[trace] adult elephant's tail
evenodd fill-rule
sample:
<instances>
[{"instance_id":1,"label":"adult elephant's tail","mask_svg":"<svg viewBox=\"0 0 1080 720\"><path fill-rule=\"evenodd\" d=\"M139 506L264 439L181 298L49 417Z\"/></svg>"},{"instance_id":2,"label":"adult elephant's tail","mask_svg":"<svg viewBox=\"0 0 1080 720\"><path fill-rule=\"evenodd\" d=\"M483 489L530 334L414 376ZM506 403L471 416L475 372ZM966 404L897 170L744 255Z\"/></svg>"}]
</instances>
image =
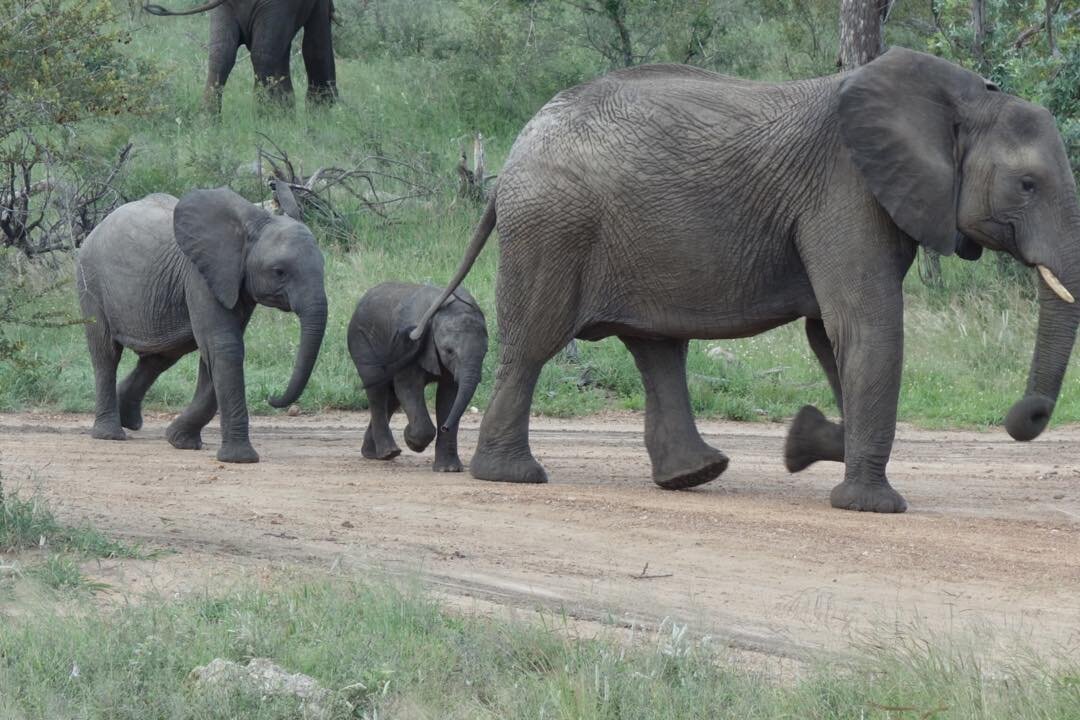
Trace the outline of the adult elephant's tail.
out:
<instances>
[{"instance_id":1,"label":"adult elephant's tail","mask_svg":"<svg viewBox=\"0 0 1080 720\"><path fill-rule=\"evenodd\" d=\"M414 342L419 340L424 334L431 319L441 306L454 292L468 274L494 228L496 223L496 212L495 208L497 188L492 193L480 222L476 229L456 274L445 289L424 314L410 334L409 338Z\"/></svg>"},{"instance_id":2,"label":"adult elephant's tail","mask_svg":"<svg viewBox=\"0 0 1080 720\"><path fill-rule=\"evenodd\" d=\"M159 16L178 16L198 14L215 8L223 4L227 0L211 0L211 1L197 7L188 10L180 11L173 11L159 5L151 4L143 5L142 9L147 12Z\"/></svg>"}]
</instances>

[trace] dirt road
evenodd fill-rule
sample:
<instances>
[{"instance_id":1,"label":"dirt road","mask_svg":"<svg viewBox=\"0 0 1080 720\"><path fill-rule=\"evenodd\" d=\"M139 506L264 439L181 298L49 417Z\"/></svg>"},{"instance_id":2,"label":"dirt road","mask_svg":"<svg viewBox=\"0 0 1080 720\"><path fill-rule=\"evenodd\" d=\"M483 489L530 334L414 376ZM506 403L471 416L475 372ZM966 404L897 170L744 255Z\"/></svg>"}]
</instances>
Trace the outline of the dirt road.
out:
<instances>
[{"instance_id":1,"label":"dirt road","mask_svg":"<svg viewBox=\"0 0 1080 720\"><path fill-rule=\"evenodd\" d=\"M649 480L641 417L629 414L573 420L533 419L532 446L552 477L546 486L503 485L429 472L431 456L406 453L389 464L363 460L358 451L366 414L254 418L253 439L263 461L249 467L216 463L217 430L206 431L207 451L174 451L163 438L166 417L154 417L127 443L96 442L88 436L89 417L0 414L0 467L8 483L39 484L65 519L86 518L114 533L175 549L186 562L211 565L300 563L416 572L449 596L513 606L561 608L576 617L653 624L669 616L745 649L796 657L824 649L842 650L870 634L969 630L989 626L1047 649L1080 650L1080 428L1054 428L1033 444L1014 443L1002 432L930 432L901 428L890 468L890 478L911 504L907 515L881 516L833 511L826 499L842 468L824 462L794 477L785 472L780 461L784 425L702 422L705 437L733 460L722 479L687 493L658 490ZM462 422L463 460L476 442L477 416Z\"/></svg>"}]
</instances>

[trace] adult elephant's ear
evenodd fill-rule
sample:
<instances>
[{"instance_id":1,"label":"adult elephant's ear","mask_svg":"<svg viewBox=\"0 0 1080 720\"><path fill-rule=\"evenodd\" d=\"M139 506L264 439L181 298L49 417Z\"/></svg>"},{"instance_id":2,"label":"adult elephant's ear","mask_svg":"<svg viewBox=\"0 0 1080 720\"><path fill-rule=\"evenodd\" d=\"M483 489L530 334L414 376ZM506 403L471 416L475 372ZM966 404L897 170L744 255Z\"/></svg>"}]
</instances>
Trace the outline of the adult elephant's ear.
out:
<instances>
[{"instance_id":1,"label":"adult elephant's ear","mask_svg":"<svg viewBox=\"0 0 1080 720\"><path fill-rule=\"evenodd\" d=\"M268 214L228 188L219 188L210 190L193 190L180 199L174 210L173 226L177 244L186 257L193 263L218 301L227 308L233 308L237 302L243 278L243 265L247 243L255 238L259 230L270 218Z\"/></svg>"},{"instance_id":2,"label":"adult elephant's ear","mask_svg":"<svg viewBox=\"0 0 1080 720\"><path fill-rule=\"evenodd\" d=\"M983 78L937 57L895 47L845 77L840 87L839 114L841 134L855 164L875 197L898 226L912 238L943 255L952 255L957 248L957 206L960 146L965 106L978 95L992 89Z\"/></svg>"}]
</instances>

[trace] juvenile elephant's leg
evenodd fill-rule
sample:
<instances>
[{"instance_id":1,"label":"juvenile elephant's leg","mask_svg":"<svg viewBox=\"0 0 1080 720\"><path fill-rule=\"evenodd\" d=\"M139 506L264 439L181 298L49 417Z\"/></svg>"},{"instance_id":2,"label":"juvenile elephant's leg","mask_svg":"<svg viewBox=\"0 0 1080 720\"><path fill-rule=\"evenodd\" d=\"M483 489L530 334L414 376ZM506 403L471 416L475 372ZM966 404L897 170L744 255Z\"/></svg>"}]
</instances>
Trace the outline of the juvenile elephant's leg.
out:
<instances>
[{"instance_id":1,"label":"juvenile elephant's leg","mask_svg":"<svg viewBox=\"0 0 1080 720\"><path fill-rule=\"evenodd\" d=\"M867 291L859 302L837 307L826 320L830 336L835 338L838 369L844 393L844 449L845 471L844 481L833 489L830 500L834 507L853 510L881 512L903 512L907 508L906 500L889 485L885 472L893 444L902 365L903 343L903 314L900 288L898 281L895 287L873 292Z\"/></svg>"},{"instance_id":2,"label":"juvenile elephant's leg","mask_svg":"<svg viewBox=\"0 0 1080 720\"><path fill-rule=\"evenodd\" d=\"M393 391L391 383L378 386L367 389L370 418L362 447L362 455L367 459L389 460L399 455L401 451L394 440L388 423L399 403Z\"/></svg>"},{"instance_id":3,"label":"juvenile elephant's leg","mask_svg":"<svg viewBox=\"0 0 1080 720\"><path fill-rule=\"evenodd\" d=\"M95 420L91 434L95 439L126 440L126 435L122 429L118 407L116 373L122 352L122 346L112 340L109 330L101 321L85 324L87 338L95 379ZM87 313L88 317L100 317L100 313L96 315Z\"/></svg>"},{"instance_id":4,"label":"juvenile elephant's leg","mask_svg":"<svg viewBox=\"0 0 1080 720\"><path fill-rule=\"evenodd\" d=\"M211 375L205 360L201 358L199 364L197 385L193 400L169 426L166 431L166 436L172 446L178 449L199 449L203 447L201 431L212 419L217 410L217 399Z\"/></svg>"},{"instance_id":5,"label":"juvenile elephant's leg","mask_svg":"<svg viewBox=\"0 0 1080 720\"><path fill-rule=\"evenodd\" d=\"M719 476L726 468L729 462L726 456L703 441L694 422L686 378L686 359L688 342L680 340L647 340L630 337L620 337L631 352L641 375L646 394L645 440L651 461L654 482L665 489L684 489L705 483Z\"/></svg>"},{"instance_id":6,"label":"juvenile elephant's leg","mask_svg":"<svg viewBox=\"0 0 1080 720\"><path fill-rule=\"evenodd\" d=\"M143 424L141 406L146 393L160 375L175 364L179 358L160 355L146 355L140 357L134 369L120 384L118 388L119 412L122 426L132 430L139 430Z\"/></svg>"},{"instance_id":7,"label":"juvenile elephant's leg","mask_svg":"<svg viewBox=\"0 0 1080 720\"><path fill-rule=\"evenodd\" d=\"M424 370L417 365L403 370L396 375L393 382L394 392L407 416L408 423L404 431L404 438L407 445L413 452L423 452L436 436L436 429L431 420L424 396L426 377Z\"/></svg>"},{"instance_id":8,"label":"juvenile elephant's leg","mask_svg":"<svg viewBox=\"0 0 1080 720\"><path fill-rule=\"evenodd\" d=\"M789 472L797 472L820 460L844 462L844 425L829 421L818 408L808 405L800 409L790 426L785 445L785 464ZM837 407L843 412L843 397L835 355L823 322L819 319L806 318L806 332L809 343L829 381Z\"/></svg>"},{"instance_id":9,"label":"juvenile elephant's leg","mask_svg":"<svg viewBox=\"0 0 1080 720\"><path fill-rule=\"evenodd\" d=\"M259 457L250 442L248 410L246 404L244 369L245 350L243 336L250 314L250 309L245 311L229 310L217 303L216 299L199 297L197 305L192 305L190 313L196 342L208 367L220 413L221 433L221 445L217 453L217 459L223 462L242 463L258 463Z\"/></svg>"},{"instance_id":10,"label":"juvenile elephant's leg","mask_svg":"<svg viewBox=\"0 0 1080 720\"><path fill-rule=\"evenodd\" d=\"M459 472L463 471L463 465L458 455L457 444L458 425L456 422L453 426L447 427L445 432L441 430L437 434L433 470L439 472ZM436 418L439 428L442 427L456 399L458 388L457 384L449 380L440 380L437 385L436 400Z\"/></svg>"}]
</instances>

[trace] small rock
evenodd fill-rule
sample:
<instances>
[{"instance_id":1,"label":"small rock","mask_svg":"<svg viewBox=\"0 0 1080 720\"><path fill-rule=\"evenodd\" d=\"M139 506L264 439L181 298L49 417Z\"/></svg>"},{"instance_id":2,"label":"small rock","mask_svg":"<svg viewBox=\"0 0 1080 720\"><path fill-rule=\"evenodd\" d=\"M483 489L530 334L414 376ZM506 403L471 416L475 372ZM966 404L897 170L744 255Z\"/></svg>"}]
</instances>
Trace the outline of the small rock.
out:
<instances>
[{"instance_id":1,"label":"small rock","mask_svg":"<svg viewBox=\"0 0 1080 720\"><path fill-rule=\"evenodd\" d=\"M469 413L472 414L477 414L481 411L475 406L470 406L469 409Z\"/></svg>"},{"instance_id":2,"label":"small rock","mask_svg":"<svg viewBox=\"0 0 1080 720\"><path fill-rule=\"evenodd\" d=\"M709 348L706 352L707 356L714 359L721 359L730 362L734 362L736 360L734 353L721 346L717 345Z\"/></svg>"},{"instance_id":3,"label":"small rock","mask_svg":"<svg viewBox=\"0 0 1080 720\"><path fill-rule=\"evenodd\" d=\"M1055 494L1052 499L1059 500L1064 499L1065 495L1063 494Z\"/></svg>"},{"instance_id":4,"label":"small rock","mask_svg":"<svg viewBox=\"0 0 1080 720\"><path fill-rule=\"evenodd\" d=\"M354 526L350 521L346 520L341 523L341 527L348 529L350 529L354 528Z\"/></svg>"},{"instance_id":5,"label":"small rock","mask_svg":"<svg viewBox=\"0 0 1080 720\"><path fill-rule=\"evenodd\" d=\"M300 700L304 719L317 720L329 717L333 697L330 691L320 686L316 680L303 674L291 674L265 657L252 659L246 666L218 658L203 666L195 668L188 677L196 685L233 686L261 696L294 696Z\"/></svg>"},{"instance_id":6,"label":"small rock","mask_svg":"<svg viewBox=\"0 0 1080 720\"><path fill-rule=\"evenodd\" d=\"M295 417L301 415L302 411L299 405L293 404L289 406L287 411L287 415L291 417Z\"/></svg>"}]
</instances>

